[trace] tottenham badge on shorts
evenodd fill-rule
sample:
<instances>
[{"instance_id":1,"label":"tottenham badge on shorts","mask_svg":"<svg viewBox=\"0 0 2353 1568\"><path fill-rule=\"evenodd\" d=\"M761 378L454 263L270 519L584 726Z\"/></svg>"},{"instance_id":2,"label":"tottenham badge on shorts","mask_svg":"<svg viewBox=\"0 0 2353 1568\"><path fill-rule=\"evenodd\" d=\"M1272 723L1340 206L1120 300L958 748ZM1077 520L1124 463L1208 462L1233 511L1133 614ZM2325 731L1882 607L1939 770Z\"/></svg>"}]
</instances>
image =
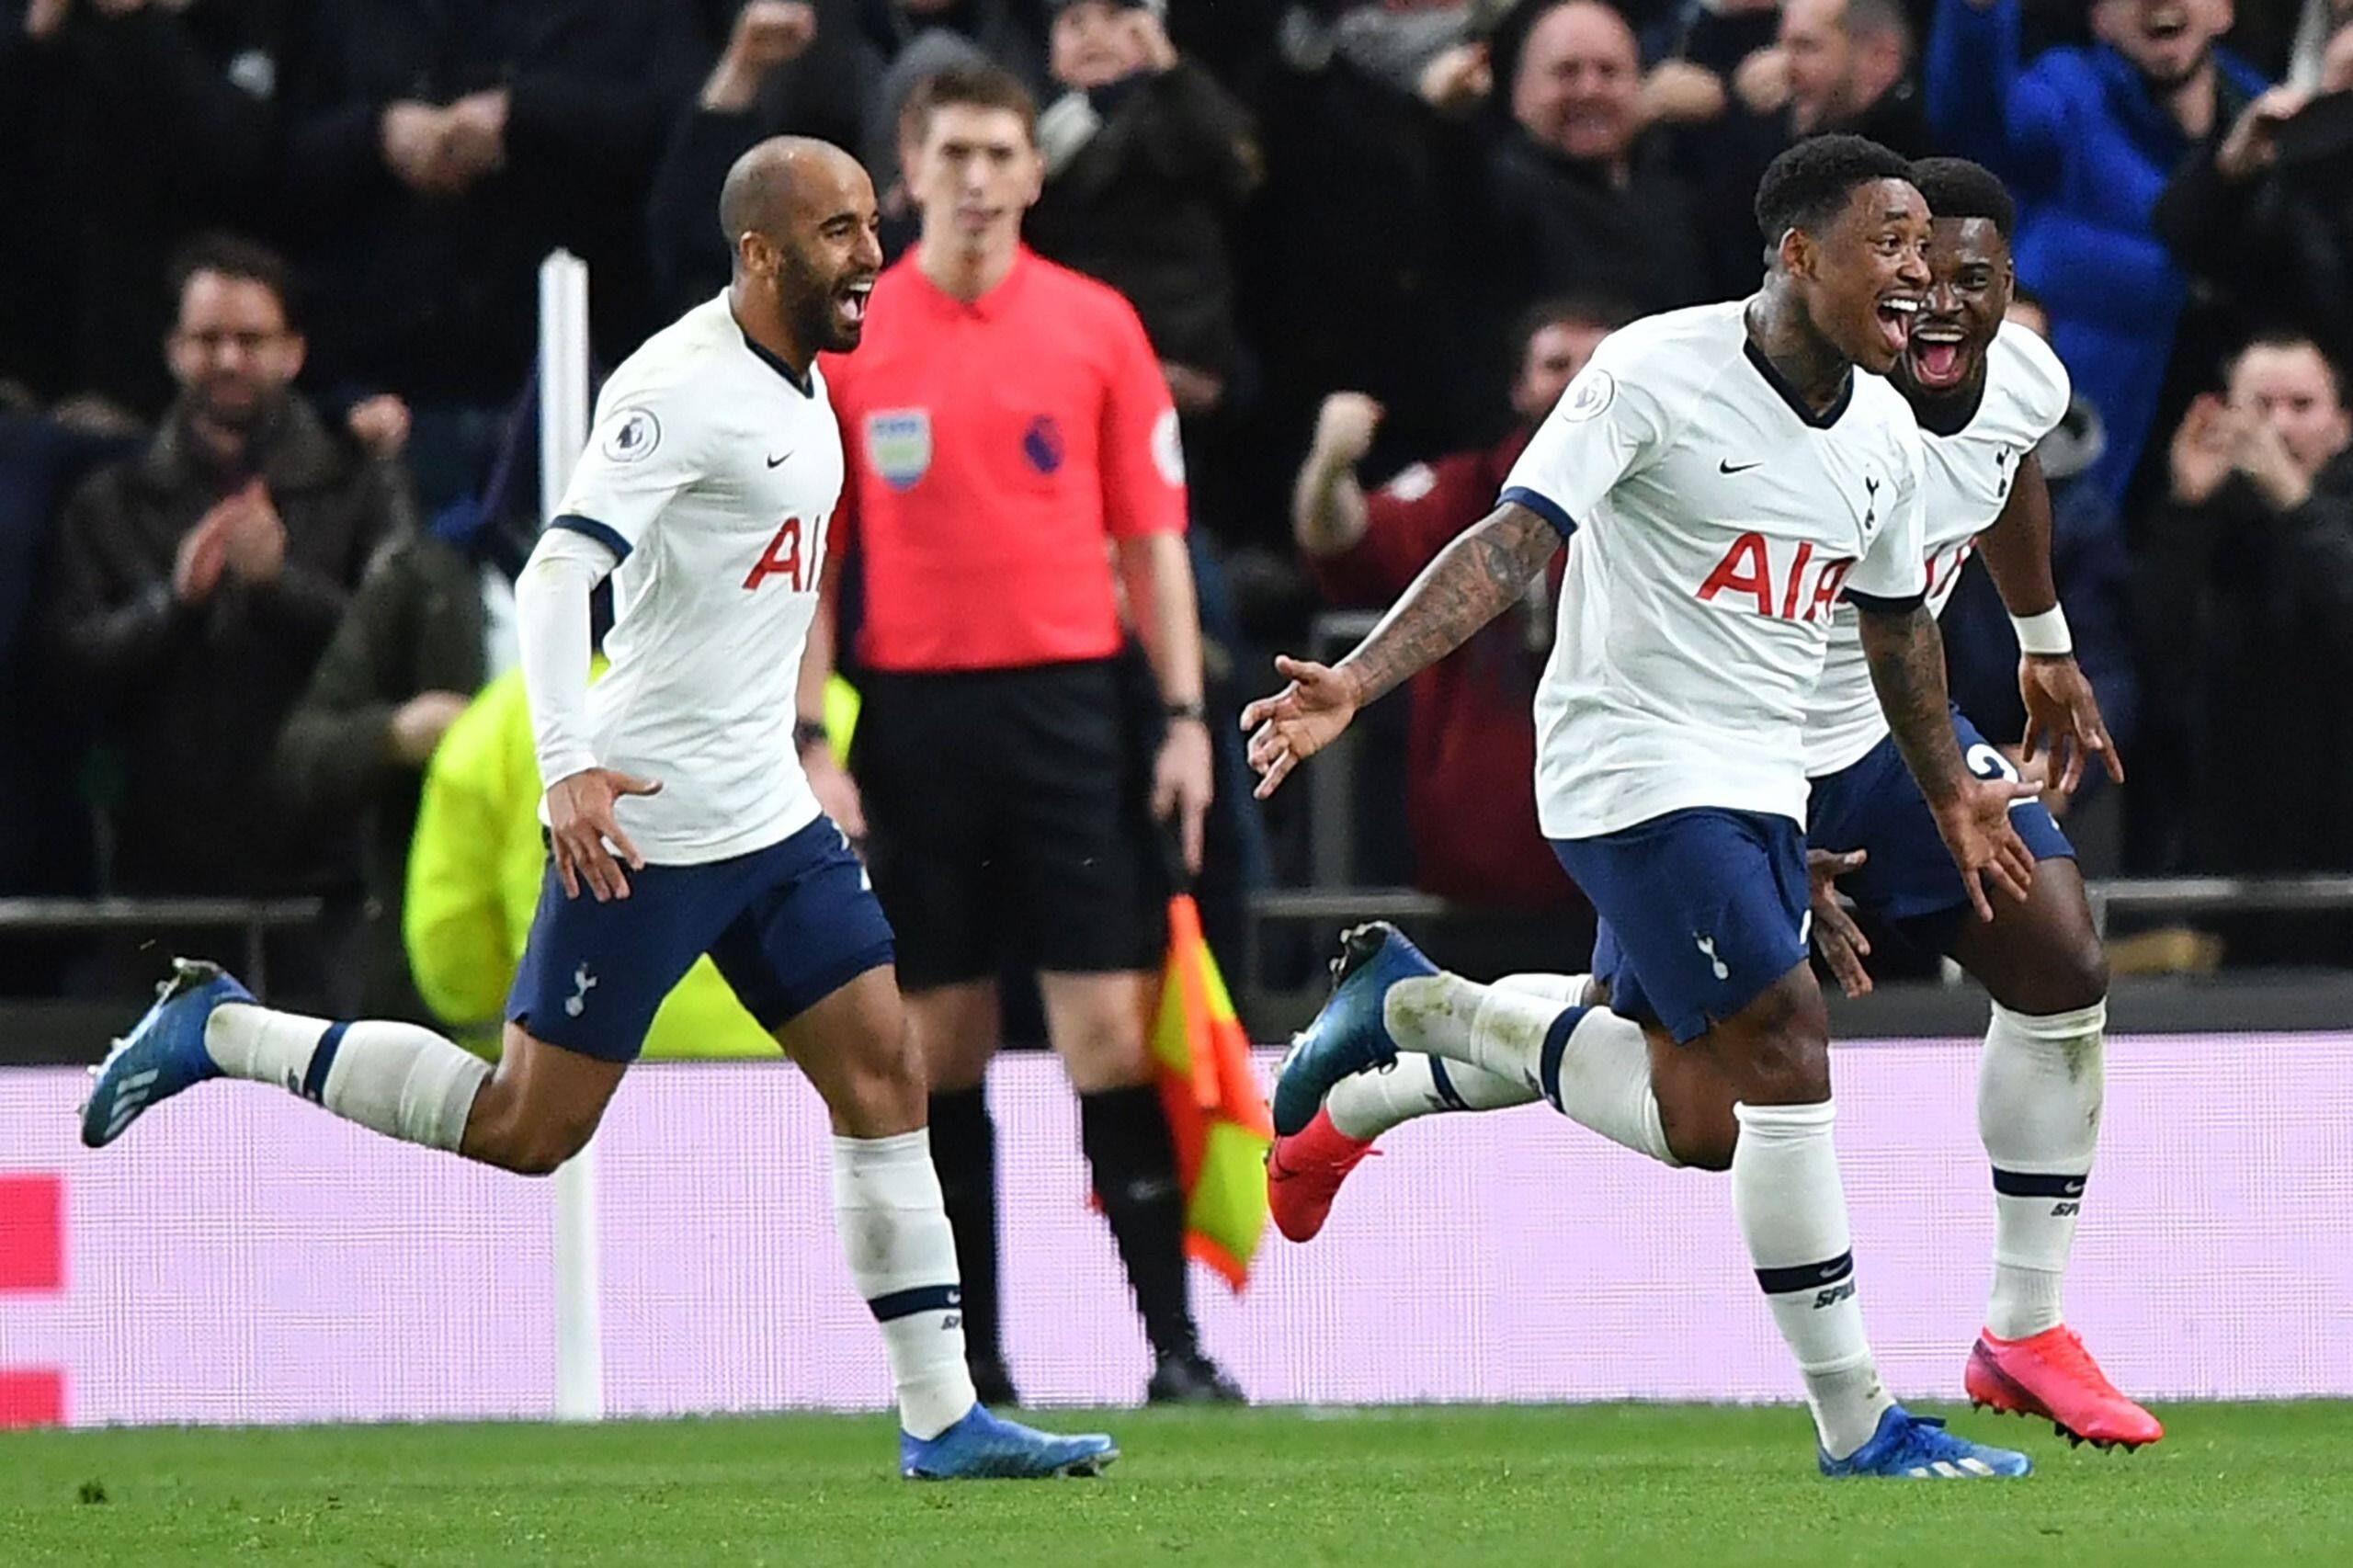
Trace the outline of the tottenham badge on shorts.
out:
<instances>
[{"instance_id":1,"label":"tottenham badge on shorts","mask_svg":"<svg viewBox=\"0 0 2353 1568\"><path fill-rule=\"evenodd\" d=\"M913 488L927 472L933 454L932 431L927 409L882 410L868 415L864 426L869 463L892 490L904 492Z\"/></svg>"}]
</instances>

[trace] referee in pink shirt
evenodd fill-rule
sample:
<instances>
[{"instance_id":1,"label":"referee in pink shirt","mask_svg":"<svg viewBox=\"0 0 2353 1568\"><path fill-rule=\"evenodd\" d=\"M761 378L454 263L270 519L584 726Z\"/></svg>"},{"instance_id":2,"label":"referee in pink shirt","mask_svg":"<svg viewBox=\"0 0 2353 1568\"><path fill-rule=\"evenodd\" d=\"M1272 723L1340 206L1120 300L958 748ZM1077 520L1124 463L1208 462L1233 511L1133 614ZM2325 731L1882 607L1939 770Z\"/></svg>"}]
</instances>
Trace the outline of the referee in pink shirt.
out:
<instances>
[{"instance_id":1,"label":"referee in pink shirt","mask_svg":"<svg viewBox=\"0 0 2353 1568\"><path fill-rule=\"evenodd\" d=\"M1043 181L1031 98L1017 79L990 65L933 76L902 125L916 150L908 180L921 211L920 244L877 281L859 352L824 362L849 460L838 530L858 557L864 599L858 647L865 696L852 759L874 887L893 926L909 1017L932 1074L931 1143L957 1242L971 1369L984 1398L1013 1399L997 1327L995 1140L982 1085L1001 1038L997 977L1010 964L1037 971L1049 1037L1079 1096L1081 1141L1154 1355L1149 1398L1192 1403L1238 1401L1242 1394L1200 1348L1188 1305L1176 1154L1150 1071L1144 1031L1166 937L1157 817L1174 823L1188 862L1197 867L1212 779L1177 415L1135 311L1111 288L1042 260L1021 244L1019 228ZM1123 586L1163 709L1145 737L1125 673L1119 587ZM847 806L852 790L814 747L806 754L822 793Z\"/></svg>"}]
</instances>

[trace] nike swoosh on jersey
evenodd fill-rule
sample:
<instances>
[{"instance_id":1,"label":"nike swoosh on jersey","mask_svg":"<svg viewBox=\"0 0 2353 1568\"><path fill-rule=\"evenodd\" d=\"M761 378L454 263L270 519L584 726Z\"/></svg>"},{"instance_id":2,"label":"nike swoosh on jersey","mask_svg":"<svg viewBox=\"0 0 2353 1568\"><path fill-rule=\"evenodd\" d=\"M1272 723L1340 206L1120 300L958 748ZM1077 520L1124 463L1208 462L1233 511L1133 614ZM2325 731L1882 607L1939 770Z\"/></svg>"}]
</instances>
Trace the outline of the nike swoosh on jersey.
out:
<instances>
[{"instance_id":1,"label":"nike swoosh on jersey","mask_svg":"<svg viewBox=\"0 0 2353 1568\"><path fill-rule=\"evenodd\" d=\"M1740 473L1762 465L1762 460L1735 465L1728 460L1720 460L1720 472L1727 475Z\"/></svg>"},{"instance_id":2,"label":"nike swoosh on jersey","mask_svg":"<svg viewBox=\"0 0 2353 1568\"><path fill-rule=\"evenodd\" d=\"M779 466L790 459L793 452L790 451L780 456L771 457L765 459L767 468L772 470Z\"/></svg>"}]
</instances>

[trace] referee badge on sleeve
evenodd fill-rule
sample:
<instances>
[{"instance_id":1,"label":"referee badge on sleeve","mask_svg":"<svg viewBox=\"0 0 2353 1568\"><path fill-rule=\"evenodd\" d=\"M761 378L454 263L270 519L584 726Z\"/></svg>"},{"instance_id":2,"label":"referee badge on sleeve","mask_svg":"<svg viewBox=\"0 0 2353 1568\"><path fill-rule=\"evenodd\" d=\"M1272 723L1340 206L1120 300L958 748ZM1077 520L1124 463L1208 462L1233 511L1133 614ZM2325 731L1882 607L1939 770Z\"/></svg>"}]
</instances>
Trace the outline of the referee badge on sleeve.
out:
<instances>
[{"instance_id":1,"label":"referee badge on sleeve","mask_svg":"<svg viewBox=\"0 0 2353 1568\"><path fill-rule=\"evenodd\" d=\"M927 409L881 410L869 415L864 422L868 463L892 490L904 492L914 487L927 472L933 454L932 428Z\"/></svg>"}]
</instances>

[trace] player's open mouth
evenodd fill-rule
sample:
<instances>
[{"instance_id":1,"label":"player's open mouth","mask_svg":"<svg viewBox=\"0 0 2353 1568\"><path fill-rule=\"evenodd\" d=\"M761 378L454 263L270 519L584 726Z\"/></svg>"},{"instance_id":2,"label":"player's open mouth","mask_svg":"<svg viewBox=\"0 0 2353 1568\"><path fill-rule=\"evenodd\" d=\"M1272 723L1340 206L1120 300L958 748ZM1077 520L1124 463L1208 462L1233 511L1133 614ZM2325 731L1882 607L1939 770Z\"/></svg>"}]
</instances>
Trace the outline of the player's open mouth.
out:
<instances>
[{"instance_id":1,"label":"player's open mouth","mask_svg":"<svg viewBox=\"0 0 2353 1568\"><path fill-rule=\"evenodd\" d=\"M1890 295L1880 299L1877 312L1877 320L1892 358L1900 357L1905 352L1912 322L1921 304L1916 297L1906 295Z\"/></svg>"},{"instance_id":2,"label":"player's open mouth","mask_svg":"<svg viewBox=\"0 0 2353 1568\"><path fill-rule=\"evenodd\" d=\"M835 295L835 308L844 322L852 326L861 325L874 284L870 278L847 284Z\"/></svg>"},{"instance_id":3,"label":"player's open mouth","mask_svg":"<svg viewBox=\"0 0 2353 1568\"><path fill-rule=\"evenodd\" d=\"M2168 7L2147 16L2143 25L2144 37L2154 41L2167 41L2179 36L2187 28L2188 19L2186 8Z\"/></svg>"},{"instance_id":4,"label":"player's open mouth","mask_svg":"<svg viewBox=\"0 0 2353 1568\"><path fill-rule=\"evenodd\" d=\"M1963 350L1964 333L1958 324L1940 322L1919 324L1913 332L1906 352L1912 378L1916 384L1933 390L1946 390L1957 385L1966 377L1968 367Z\"/></svg>"}]
</instances>

